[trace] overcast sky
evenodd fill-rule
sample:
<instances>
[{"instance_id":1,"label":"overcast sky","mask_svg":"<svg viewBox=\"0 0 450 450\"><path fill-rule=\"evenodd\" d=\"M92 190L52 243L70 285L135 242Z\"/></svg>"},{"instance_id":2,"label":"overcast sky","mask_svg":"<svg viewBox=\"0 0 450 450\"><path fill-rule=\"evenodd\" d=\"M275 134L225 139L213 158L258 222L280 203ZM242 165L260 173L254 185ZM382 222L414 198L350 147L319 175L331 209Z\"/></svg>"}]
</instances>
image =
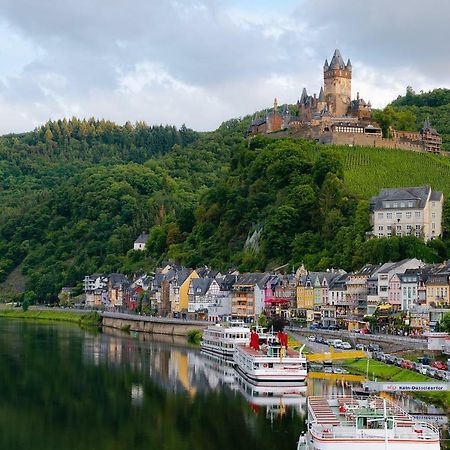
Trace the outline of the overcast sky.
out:
<instances>
[{"instance_id":1,"label":"overcast sky","mask_svg":"<svg viewBox=\"0 0 450 450\"><path fill-rule=\"evenodd\" d=\"M197 130L213 130L224 120L245 115L270 106L276 95L280 104L296 102L304 86L310 93L319 92L323 76L322 68L325 58L330 59L337 46L345 59L350 57L353 65L353 97L357 92L376 107L382 107L399 95L410 85L417 91L450 86L450 61L447 36L450 19L450 1L439 0L221 0L0 0L0 133L27 131L48 120L74 116L107 118L119 122L143 120L149 124L184 124Z\"/></svg>"}]
</instances>

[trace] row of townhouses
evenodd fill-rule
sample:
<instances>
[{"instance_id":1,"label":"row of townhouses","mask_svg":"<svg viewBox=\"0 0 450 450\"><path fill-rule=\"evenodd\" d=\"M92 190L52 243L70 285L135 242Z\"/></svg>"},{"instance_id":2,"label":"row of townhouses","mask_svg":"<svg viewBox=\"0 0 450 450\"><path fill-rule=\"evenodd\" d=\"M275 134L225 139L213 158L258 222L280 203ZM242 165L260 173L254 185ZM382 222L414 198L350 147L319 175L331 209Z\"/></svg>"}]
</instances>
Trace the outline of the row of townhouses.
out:
<instances>
[{"instance_id":1,"label":"row of townhouses","mask_svg":"<svg viewBox=\"0 0 450 450\"><path fill-rule=\"evenodd\" d=\"M277 315L290 319L295 318L308 324L317 323L325 327L360 328L367 326L367 317L389 317L402 315L410 328L420 330L433 328L450 306L450 263L427 265L416 258L376 265L368 265L353 273L332 269L325 272L309 272L303 265L295 272L289 274L271 273L240 273L233 271L222 273L206 268L191 269L175 264L168 264L151 274L138 274L131 280L121 274L95 274L85 277L86 306L122 311L131 311L145 307L154 315L219 322L232 317L249 321L256 320L260 314Z\"/></svg>"}]
</instances>

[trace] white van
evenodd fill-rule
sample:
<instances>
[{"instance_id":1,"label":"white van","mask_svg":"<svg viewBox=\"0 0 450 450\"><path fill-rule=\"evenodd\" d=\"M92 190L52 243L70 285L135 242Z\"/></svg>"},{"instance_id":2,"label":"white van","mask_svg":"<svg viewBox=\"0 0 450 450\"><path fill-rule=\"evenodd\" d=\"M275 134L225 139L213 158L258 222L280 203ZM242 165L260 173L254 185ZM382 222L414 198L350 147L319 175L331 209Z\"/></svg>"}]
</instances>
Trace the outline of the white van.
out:
<instances>
[{"instance_id":1,"label":"white van","mask_svg":"<svg viewBox=\"0 0 450 450\"><path fill-rule=\"evenodd\" d=\"M341 348L343 341L340 339L333 339L329 340L329 345L333 346L335 348Z\"/></svg>"}]
</instances>

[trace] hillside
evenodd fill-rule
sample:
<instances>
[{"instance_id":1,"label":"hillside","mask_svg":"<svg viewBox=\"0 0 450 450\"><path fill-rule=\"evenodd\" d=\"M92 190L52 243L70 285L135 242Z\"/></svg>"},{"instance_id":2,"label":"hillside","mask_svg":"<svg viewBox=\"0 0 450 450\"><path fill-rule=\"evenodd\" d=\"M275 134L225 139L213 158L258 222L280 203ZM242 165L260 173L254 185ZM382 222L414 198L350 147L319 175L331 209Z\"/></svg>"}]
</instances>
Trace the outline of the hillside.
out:
<instances>
[{"instance_id":1,"label":"hillside","mask_svg":"<svg viewBox=\"0 0 450 450\"><path fill-rule=\"evenodd\" d=\"M366 241L366 233L369 229L368 199L382 187L430 184L450 196L450 157L384 149L321 146L307 141L256 139L249 146L242 136L250 121L248 117L241 120L229 120L212 133L196 133L183 127L149 127L144 124L118 126L110 122L78 120L51 122L33 132L0 138L0 276L0 297L5 300L15 294L5 292L7 285L25 289L41 301L53 301L62 286L79 285L85 274L101 271L132 273L138 270L152 270L163 258L172 258L190 266L206 264L220 269L260 270L287 263L294 265L304 262L311 269L338 267L350 270L366 263L416 256L432 262L449 257L450 244L448 235L427 245L414 238ZM150 233L147 252L132 252L133 240L144 230ZM447 207L445 229L449 231L450 215Z\"/></svg>"},{"instance_id":2,"label":"hillside","mask_svg":"<svg viewBox=\"0 0 450 450\"><path fill-rule=\"evenodd\" d=\"M432 125L441 135L443 139L443 150L450 151L450 89L435 89L429 92L422 92L418 94L410 87L408 87L405 95L399 97L387 106L397 111L403 113L410 113L414 118L414 127L417 131L422 127L424 120L429 117Z\"/></svg>"},{"instance_id":3,"label":"hillside","mask_svg":"<svg viewBox=\"0 0 450 450\"><path fill-rule=\"evenodd\" d=\"M450 194L450 158L432 154L420 153L415 153L405 150L369 148L334 147L327 150L339 158L343 165L345 183L349 190L355 195L362 198L368 198L376 194L381 187L396 187L430 185L435 189L443 191L447 198Z\"/></svg>"}]
</instances>

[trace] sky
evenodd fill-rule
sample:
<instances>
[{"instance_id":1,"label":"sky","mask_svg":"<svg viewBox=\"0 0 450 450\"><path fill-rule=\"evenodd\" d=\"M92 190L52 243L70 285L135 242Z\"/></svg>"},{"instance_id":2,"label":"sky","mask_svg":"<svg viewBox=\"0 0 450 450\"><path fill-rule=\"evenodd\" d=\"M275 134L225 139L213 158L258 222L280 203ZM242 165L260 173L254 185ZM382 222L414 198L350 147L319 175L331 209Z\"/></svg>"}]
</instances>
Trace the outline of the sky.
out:
<instances>
[{"instance_id":1,"label":"sky","mask_svg":"<svg viewBox=\"0 0 450 450\"><path fill-rule=\"evenodd\" d=\"M279 104L296 103L304 86L309 93L319 92L323 79L322 67L325 59L330 60L335 48L339 48L345 60L350 57L353 66L352 95L358 93L375 107L382 107L406 91L408 84L417 92L440 87L450 87L450 61L447 43L447 29L450 22L450 1L435 0L229 0L0 0L0 134L31 130L50 119L54 120L72 116L104 118L120 123L144 121L148 124L183 124L199 131L215 129L225 120L246 115L271 106L276 96Z\"/></svg>"}]
</instances>

